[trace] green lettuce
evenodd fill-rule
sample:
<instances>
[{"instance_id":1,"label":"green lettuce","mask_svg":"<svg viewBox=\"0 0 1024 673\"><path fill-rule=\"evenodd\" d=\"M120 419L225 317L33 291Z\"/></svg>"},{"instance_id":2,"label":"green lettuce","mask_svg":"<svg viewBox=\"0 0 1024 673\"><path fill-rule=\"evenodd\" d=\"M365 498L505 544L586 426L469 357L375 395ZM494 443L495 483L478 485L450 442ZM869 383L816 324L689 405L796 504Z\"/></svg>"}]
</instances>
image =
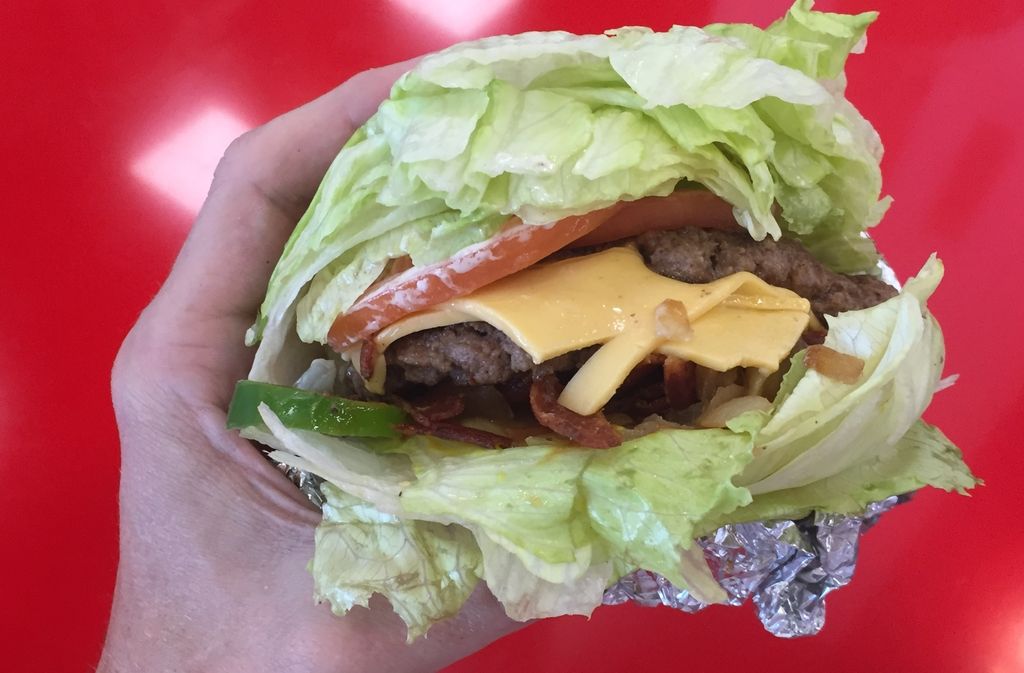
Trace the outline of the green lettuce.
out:
<instances>
[{"instance_id":1,"label":"green lettuce","mask_svg":"<svg viewBox=\"0 0 1024 673\"><path fill-rule=\"evenodd\" d=\"M713 520L751 501L750 492L733 484L731 480L752 457L752 436L726 430L665 430L595 454L583 476L583 488L592 524L607 543L613 554L628 569L642 568L657 572L680 587L689 587L708 602L723 602L726 596L714 582L706 583L704 571L694 572L685 553L694 546L695 528L704 520Z\"/></svg>"},{"instance_id":2,"label":"green lettuce","mask_svg":"<svg viewBox=\"0 0 1024 673\"><path fill-rule=\"evenodd\" d=\"M877 257L872 243L860 234L879 220L888 200L879 199L881 146L875 132L843 96L842 68L849 53L860 44L873 14L853 16L812 12L810 2L799 1L782 20L763 30L747 25L675 27L664 33L634 27L586 37L557 32L494 37L458 45L427 57L396 83L388 100L338 154L274 270L259 319L247 337L249 343L263 340L250 378L281 383L291 369L276 365L298 342L324 342L333 318L350 307L391 259L410 255L415 266L425 266L490 237L509 215L537 225L623 201L669 193L683 181L700 184L732 203L737 220L757 239L787 235L802 239L820 259L840 271L873 271Z\"/></svg>"},{"instance_id":3,"label":"green lettuce","mask_svg":"<svg viewBox=\"0 0 1024 673\"><path fill-rule=\"evenodd\" d=\"M540 576L518 557L485 535L478 535L477 539L483 558L483 577L491 592L502 604L508 617L520 621L566 615L578 615L589 616L601 602L605 590L614 579L612 563L608 561L589 563L577 573L560 581L549 581Z\"/></svg>"},{"instance_id":4,"label":"green lettuce","mask_svg":"<svg viewBox=\"0 0 1024 673\"><path fill-rule=\"evenodd\" d=\"M575 578L589 566L593 551L594 534L576 506L579 479L591 455L587 449L567 449L542 445L521 447L511 452L478 448L440 458L419 470L416 481L403 489L401 500L403 511L408 515L443 521L456 521L486 535L495 543L515 555L544 579L557 582ZM422 447L437 441L416 438L405 443L401 450L421 461Z\"/></svg>"},{"instance_id":5,"label":"green lettuce","mask_svg":"<svg viewBox=\"0 0 1024 673\"><path fill-rule=\"evenodd\" d=\"M801 518L814 510L846 514L863 512L867 504L898 494L909 493L927 485L962 494L979 483L964 463L961 452L934 426L918 421L895 445L832 475L805 485L756 495L751 503L730 513L703 532L709 532L723 523Z\"/></svg>"},{"instance_id":6,"label":"green lettuce","mask_svg":"<svg viewBox=\"0 0 1024 673\"><path fill-rule=\"evenodd\" d=\"M384 596L407 625L409 640L422 636L432 624L457 613L474 588L481 574L480 552L471 535L465 528L400 518L380 511L369 504L328 483L320 489L324 496L323 521L316 530L314 555L310 567L318 600L327 600L336 614L344 614L354 606L367 607L371 596L376 593Z\"/></svg>"},{"instance_id":7,"label":"green lettuce","mask_svg":"<svg viewBox=\"0 0 1024 673\"><path fill-rule=\"evenodd\" d=\"M715 582L694 539L706 520L717 520L752 500L748 490L730 483L752 456L754 432L764 419L734 424L733 429L659 432L632 440L608 451L539 444L495 451L423 436L398 441L341 439L285 428L267 407L260 409L269 434L255 437L277 448L270 458L323 476L330 505L318 534L313 569L318 593L340 614L365 602L368 588L379 584L379 592L402 603L395 608L409 626L411 637L448 610L455 597L469 595L472 577L482 577L512 617L523 620L562 614L588 614L600 604L604 590L621 575L642 567L656 570L708 603L725 601L725 594ZM351 546L359 550L362 562L348 566ZM457 583L447 585L458 562Z\"/></svg>"},{"instance_id":8,"label":"green lettuce","mask_svg":"<svg viewBox=\"0 0 1024 673\"><path fill-rule=\"evenodd\" d=\"M863 52L866 30L877 17L877 12L867 12L856 15L846 15L812 11L812 0L798 0L782 19L763 30L748 24L712 24L704 29L711 34L740 40L759 56L795 69L817 79L829 80L841 76L848 54Z\"/></svg>"},{"instance_id":9,"label":"green lettuce","mask_svg":"<svg viewBox=\"0 0 1024 673\"><path fill-rule=\"evenodd\" d=\"M755 494L792 488L823 479L892 446L905 435L927 407L940 378L945 357L941 330L924 305L942 278L942 264L933 256L897 297L870 308L827 317L829 331L824 344L837 351L861 358L866 366L857 384L845 384L805 368L801 359L797 365L798 376L787 376L774 413L758 435L759 454L747 467L739 480Z\"/></svg>"}]
</instances>

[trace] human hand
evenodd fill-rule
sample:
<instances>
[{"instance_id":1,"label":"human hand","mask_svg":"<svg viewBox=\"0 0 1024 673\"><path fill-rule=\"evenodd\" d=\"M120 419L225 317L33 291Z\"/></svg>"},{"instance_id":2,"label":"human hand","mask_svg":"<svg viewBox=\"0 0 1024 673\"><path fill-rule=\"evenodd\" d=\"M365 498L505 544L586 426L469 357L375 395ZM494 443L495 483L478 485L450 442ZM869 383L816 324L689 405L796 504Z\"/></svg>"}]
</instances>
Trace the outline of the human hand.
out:
<instances>
[{"instance_id":1,"label":"human hand","mask_svg":"<svg viewBox=\"0 0 1024 673\"><path fill-rule=\"evenodd\" d=\"M482 586L458 616L433 628L427 638L406 646L404 625L382 599L339 619L324 605L313 605L313 581L304 568L313 551L313 530L320 517L293 485L250 444L225 427L225 412L236 380L246 377L252 355L241 342L262 298L272 267L332 158L355 129L376 109L396 77L411 65L404 63L362 73L320 98L242 136L232 144L219 165L207 199L167 281L124 341L113 368L112 393L121 439L120 558L110 626L100 668L101 673L120 671L432 671L468 654L516 627Z\"/></svg>"}]
</instances>

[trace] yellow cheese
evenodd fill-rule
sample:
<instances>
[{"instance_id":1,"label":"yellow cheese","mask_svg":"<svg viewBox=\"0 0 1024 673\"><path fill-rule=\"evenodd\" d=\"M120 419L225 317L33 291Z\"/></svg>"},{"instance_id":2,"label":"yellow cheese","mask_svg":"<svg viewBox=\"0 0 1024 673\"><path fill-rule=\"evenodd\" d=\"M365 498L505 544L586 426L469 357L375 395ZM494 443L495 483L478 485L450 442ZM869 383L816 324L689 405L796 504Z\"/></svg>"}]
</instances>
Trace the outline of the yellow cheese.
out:
<instances>
[{"instance_id":1,"label":"yellow cheese","mask_svg":"<svg viewBox=\"0 0 1024 673\"><path fill-rule=\"evenodd\" d=\"M413 332L467 321L484 321L498 328L539 364L564 353L603 343L567 385L558 402L578 413L591 414L603 407L636 364L653 351L680 357L721 372L740 365L774 372L805 329L811 316L809 303L790 291L768 285L750 273L737 273L707 284L687 284L658 275L647 268L638 252L626 247L530 268L464 296L399 321L378 333L377 347L380 354L394 341ZM653 316L658 305L669 298L683 303L692 329L692 337L683 342L658 337ZM375 374L382 379L383 358L379 359Z\"/></svg>"}]
</instances>

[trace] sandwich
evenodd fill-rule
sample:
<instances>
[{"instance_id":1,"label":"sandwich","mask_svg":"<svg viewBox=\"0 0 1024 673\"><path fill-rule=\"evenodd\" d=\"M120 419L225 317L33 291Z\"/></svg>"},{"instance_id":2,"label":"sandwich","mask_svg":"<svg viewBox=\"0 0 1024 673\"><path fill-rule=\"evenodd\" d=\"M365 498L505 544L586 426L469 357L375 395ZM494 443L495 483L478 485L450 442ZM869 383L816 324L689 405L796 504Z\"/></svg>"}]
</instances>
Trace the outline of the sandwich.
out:
<instances>
[{"instance_id":1,"label":"sandwich","mask_svg":"<svg viewBox=\"0 0 1024 673\"><path fill-rule=\"evenodd\" d=\"M282 253L247 343L258 346L249 379L238 383L228 424L267 447L270 459L312 478L323 515L310 568L318 596L340 615L381 593L408 625L410 640L456 612L481 580L515 620L592 612L610 585L640 568L655 573L706 605L728 600L696 540L727 524L794 519L816 512L856 514L875 501L930 486L963 492L977 483L954 444L920 417L943 382L944 339L926 304L942 278L942 263L933 255L900 290L866 231L880 221L890 201L881 195L881 145L874 129L844 96L846 58L862 49L874 13L847 15L814 12L810 0L801 0L766 30L745 23L671 28L666 33L632 26L593 36L554 32L485 38L427 56L397 82L388 99L340 151Z\"/></svg>"}]
</instances>

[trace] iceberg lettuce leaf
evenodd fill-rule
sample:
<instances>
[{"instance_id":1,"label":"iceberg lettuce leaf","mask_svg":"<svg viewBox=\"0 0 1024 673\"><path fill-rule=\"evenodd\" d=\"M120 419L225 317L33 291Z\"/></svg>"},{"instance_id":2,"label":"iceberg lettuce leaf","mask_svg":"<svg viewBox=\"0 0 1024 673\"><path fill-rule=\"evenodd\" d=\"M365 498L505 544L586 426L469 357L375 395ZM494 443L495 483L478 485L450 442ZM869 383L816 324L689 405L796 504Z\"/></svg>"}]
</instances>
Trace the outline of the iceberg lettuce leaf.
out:
<instances>
[{"instance_id":1,"label":"iceberg lettuce leaf","mask_svg":"<svg viewBox=\"0 0 1024 673\"><path fill-rule=\"evenodd\" d=\"M815 510L838 513L855 513L863 511L867 504L895 495L907 493L928 486L961 493L981 483L971 472L963 461L961 452L937 428L919 420L895 445L830 476L801 486L756 495L751 503L715 520L708 520L703 532L707 533L723 524L778 519L798 519Z\"/></svg>"},{"instance_id":2,"label":"iceberg lettuce leaf","mask_svg":"<svg viewBox=\"0 0 1024 673\"><path fill-rule=\"evenodd\" d=\"M860 358L865 364L861 378L854 384L843 383L806 368L800 359L795 374L787 377L774 413L757 437L758 453L739 480L755 494L796 487L829 477L859 461L884 451L903 437L926 408L941 377L945 349L940 329L924 304L941 279L942 265L933 255L916 278L909 281L899 295L874 307L828 317L829 330L824 344L837 351Z\"/></svg>"},{"instance_id":3,"label":"iceberg lettuce leaf","mask_svg":"<svg viewBox=\"0 0 1024 673\"><path fill-rule=\"evenodd\" d=\"M344 615L354 606L366 606L374 593L384 596L406 624L409 641L424 635L432 624L456 614L472 592L481 573L480 552L470 532L462 527L405 519L381 512L369 504L326 482L320 490L324 496L323 520L316 530L314 555L310 567L318 600L327 600L336 614Z\"/></svg>"},{"instance_id":4,"label":"iceberg lettuce leaf","mask_svg":"<svg viewBox=\"0 0 1024 673\"><path fill-rule=\"evenodd\" d=\"M510 215L537 225L623 201L670 193L681 181L697 182L733 204L738 222L756 239L786 234L804 241L824 262L841 271L871 271L877 258L872 242L860 234L879 219L888 201L879 199L881 146L873 129L843 96L841 69L850 51L860 44L873 14L850 16L815 12L802 0L780 21L763 31L749 26L675 27L664 33L630 27L600 35L541 33L495 37L458 45L424 58L394 86L390 97L338 155L275 268L259 318L247 340L253 344L267 331L287 329L290 309L302 340L323 342L334 316L348 309L391 259L409 255L418 267L488 238ZM276 336L257 359L265 379L282 338Z\"/></svg>"},{"instance_id":5,"label":"iceberg lettuce leaf","mask_svg":"<svg viewBox=\"0 0 1024 673\"><path fill-rule=\"evenodd\" d=\"M703 589L701 598L711 602L724 599L724 593L714 591L693 568L702 566L684 553L692 548L701 520L714 519L750 502L750 492L733 484L732 479L752 457L752 435L728 430L665 430L648 435L596 454L583 474L582 481L590 518L596 531L608 544L613 554L628 566L657 572L681 587Z\"/></svg>"}]
</instances>

